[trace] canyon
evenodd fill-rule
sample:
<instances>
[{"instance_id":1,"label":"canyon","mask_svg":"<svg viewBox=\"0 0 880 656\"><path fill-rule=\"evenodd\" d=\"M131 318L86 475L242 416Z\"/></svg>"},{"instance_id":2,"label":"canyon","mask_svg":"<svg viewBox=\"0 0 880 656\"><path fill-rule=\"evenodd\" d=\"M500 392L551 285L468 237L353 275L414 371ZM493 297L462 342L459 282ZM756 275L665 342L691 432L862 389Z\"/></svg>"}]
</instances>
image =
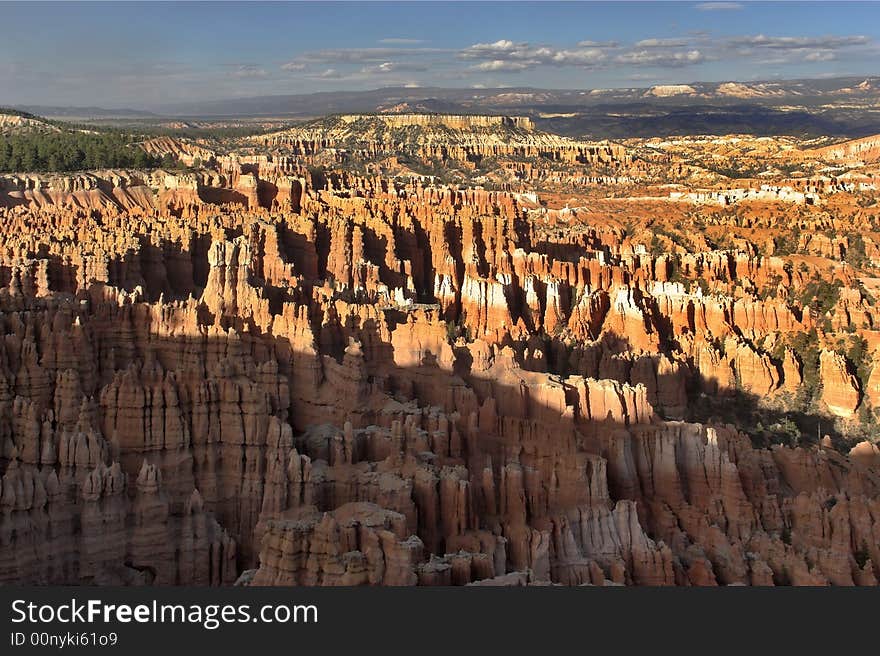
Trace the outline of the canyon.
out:
<instances>
[{"instance_id":1,"label":"canyon","mask_svg":"<svg viewBox=\"0 0 880 656\"><path fill-rule=\"evenodd\" d=\"M178 167L0 175L0 582L51 584L261 585L876 585L880 569L880 452L876 443L880 404L880 216L875 138L819 146L789 138L724 137L584 141L540 131L525 117L377 113L327 117L282 130L212 143L183 137L158 137L138 142L151 156L171 155Z\"/></svg>"}]
</instances>

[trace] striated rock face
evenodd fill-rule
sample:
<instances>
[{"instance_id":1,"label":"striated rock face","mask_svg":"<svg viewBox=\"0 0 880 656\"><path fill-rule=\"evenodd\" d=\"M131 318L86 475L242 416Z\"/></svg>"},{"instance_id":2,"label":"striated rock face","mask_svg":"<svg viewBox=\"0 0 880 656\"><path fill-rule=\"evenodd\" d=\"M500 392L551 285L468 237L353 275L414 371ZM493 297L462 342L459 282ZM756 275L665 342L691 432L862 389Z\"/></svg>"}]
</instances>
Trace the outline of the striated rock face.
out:
<instances>
[{"instance_id":1,"label":"striated rock face","mask_svg":"<svg viewBox=\"0 0 880 656\"><path fill-rule=\"evenodd\" d=\"M532 158L545 156L552 159L572 163L627 163L631 161L625 149L615 144L583 142L536 130L531 119L521 116L436 115L403 113L395 114L388 113L375 115L357 114L339 115L311 122L299 127L251 138L264 147L280 147L299 156L308 157L326 150L346 150L353 147L360 158L387 157L409 152L423 159L443 159L473 165L485 158L503 157Z\"/></svg>"},{"instance_id":2,"label":"striated rock face","mask_svg":"<svg viewBox=\"0 0 880 656\"><path fill-rule=\"evenodd\" d=\"M232 583L237 576L236 543L204 507L199 493L194 490L178 512L172 512L172 499L163 489L160 470L145 461L135 481L131 481L117 461L108 467L101 461L92 469L77 444L79 463L62 467L58 474L44 452L40 469L15 459L10 462L2 478L3 553L0 557L0 581L44 584L59 583L190 585L224 585Z\"/></svg>"},{"instance_id":3,"label":"striated rock face","mask_svg":"<svg viewBox=\"0 0 880 656\"><path fill-rule=\"evenodd\" d=\"M812 156L819 157L826 160L835 161L876 162L880 159L880 135L875 135L852 140L818 149L816 153L811 153Z\"/></svg>"},{"instance_id":4,"label":"striated rock face","mask_svg":"<svg viewBox=\"0 0 880 656\"><path fill-rule=\"evenodd\" d=\"M846 360L836 353L823 350L820 355L819 365L819 372L822 388L822 394L821 398L832 414L842 417L851 417L859 403L859 389L857 380L848 370Z\"/></svg>"},{"instance_id":5,"label":"striated rock face","mask_svg":"<svg viewBox=\"0 0 880 656\"><path fill-rule=\"evenodd\" d=\"M321 585L327 586L376 585L415 585L418 581L415 569L422 560L423 544L417 536L407 534L405 516L369 503L347 503L327 513L312 512L299 519L271 521L263 538L260 556L261 565L251 581L253 585Z\"/></svg>"},{"instance_id":6,"label":"striated rock face","mask_svg":"<svg viewBox=\"0 0 880 656\"><path fill-rule=\"evenodd\" d=\"M285 154L213 156L211 168L180 174L84 174L65 179L19 176L4 189L0 237L0 583L334 585L765 585L874 585L880 572L880 456L871 442L845 444L843 428L877 407L872 301L849 269L810 270L819 255L802 258L803 268L749 247L713 248L698 229L687 235L687 249L657 229L653 246L638 226L622 224L619 206L552 209L509 192L445 186L336 169L313 174L299 160L335 147L287 132L268 139L285 145ZM522 139L497 148L488 139L457 142L464 159L497 152L534 154L559 166L586 167L592 160L628 161L627 149L546 140L524 121L419 118L419 126L464 131L516 130ZM748 217L713 209L698 217L711 239L766 216L759 209ZM818 310L785 290L823 286L827 302ZM342 117L331 137L342 139L363 117ZM827 230L824 220L798 210L797 223ZM412 126L412 117L392 114L386 121L394 130ZM795 421L801 414L817 422L808 435ZM149 145L158 151L180 147L161 139ZM693 220L677 203L671 220ZM424 149L452 147L425 138ZM830 437L814 444L816 426Z\"/></svg>"},{"instance_id":7,"label":"striated rock face","mask_svg":"<svg viewBox=\"0 0 880 656\"><path fill-rule=\"evenodd\" d=\"M458 130L502 126L509 126L529 131L534 129L534 123L527 117L464 115L393 113L376 117L389 127L398 128L414 126L426 127L441 126ZM374 116L369 115L347 114L338 117L344 123L354 123Z\"/></svg>"}]
</instances>

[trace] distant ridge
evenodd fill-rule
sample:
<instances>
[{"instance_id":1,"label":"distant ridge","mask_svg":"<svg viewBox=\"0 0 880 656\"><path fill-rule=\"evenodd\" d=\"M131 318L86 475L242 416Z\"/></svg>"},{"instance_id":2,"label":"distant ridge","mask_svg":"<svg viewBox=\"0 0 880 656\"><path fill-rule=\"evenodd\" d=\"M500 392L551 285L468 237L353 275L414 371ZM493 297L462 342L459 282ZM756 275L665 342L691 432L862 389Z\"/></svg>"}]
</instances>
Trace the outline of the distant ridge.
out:
<instances>
[{"instance_id":1,"label":"distant ridge","mask_svg":"<svg viewBox=\"0 0 880 656\"><path fill-rule=\"evenodd\" d=\"M90 118L94 119L109 118L155 118L161 116L149 111L125 108L119 109L110 109L98 107L75 107L32 105L14 105L11 109L49 118Z\"/></svg>"},{"instance_id":2,"label":"distant ridge","mask_svg":"<svg viewBox=\"0 0 880 656\"><path fill-rule=\"evenodd\" d=\"M168 116L203 117L268 116L287 116L310 117L335 113L365 113L388 110L400 105L404 111L430 112L456 114L476 113L495 114L510 113L510 107L557 107L592 106L612 102L661 102L680 103L684 101L743 102L782 103L795 99L802 101L880 96L880 77L850 76L840 78L747 82L725 81L610 89L592 89L557 90L526 87L492 88L389 87L365 91L335 91L300 94L275 95L170 104L155 108L156 113Z\"/></svg>"}]
</instances>

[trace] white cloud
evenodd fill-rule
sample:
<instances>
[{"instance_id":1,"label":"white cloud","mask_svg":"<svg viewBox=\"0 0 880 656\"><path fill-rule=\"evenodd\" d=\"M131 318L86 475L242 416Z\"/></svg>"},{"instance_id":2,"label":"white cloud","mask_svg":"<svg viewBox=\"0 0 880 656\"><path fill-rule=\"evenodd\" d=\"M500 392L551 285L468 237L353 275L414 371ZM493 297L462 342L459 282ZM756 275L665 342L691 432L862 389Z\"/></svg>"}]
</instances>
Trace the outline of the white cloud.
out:
<instances>
[{"instance_id":1,"label":"white cloud","mask_svg":"<svg viewBox=\"0 0 880 656\"><path fill-rule=\"evenodd\" d=\"M236 78L263 78L268 77L268 72L264 69L252 64L244 64L236 67L229 75Z\"/></svg>"},{"instance_id":2,"label":"white cloud","mask_svg":"<svg viewBox=\"0 0 880 656\"><path fill-rule=\"evenodd\" d=\"M561 50L554 53L551 58L552 63L560 65L570 65L591 66L600 63L606 59L606 55L601 49L595 48L572 50Z\"/></svg>"},{"instance_id":3,"label":"white cloud","mask_svg":"<svg viewBox=\"0 0 880 656\"><path fill-rule=\"evenodd\" d=\"M866 45L870 43L870 39L866 36L861 35L843 36L797 37L773 37L760 34L752 36L744 36L731 39L731 44L758 47L780 49L801 49L805 48L836 49L847 47Z\"/></svg>"},{"instance_id":4,"label":"white cloud","mask_svg":"<svg viewBox=\"0 0 880 656\"><path fill-rule=\"evenodd\" d=\"M737 2L703 2L695 5L695 9L702 11L728 11L744 9L745 6L741 3Z\"/></svg>"},{"instance_id":5,"label":"white cloud","mask_svg":"<svg viewBox=\"0 0 880 656\"><path fill-rule=\"evenodd\" d=\"M510 40L500 40L492 43L477 43L459 52L459 58L467 60L484 60L473 68L478 70L511 71L524 70L544 65L553 66L571 66L592 67L606 60L607 56L601 47L580 47L573 49L562 49L550 46L533 46L526 42L514 42Z\"/></svg>"},{"instance_id":6,"label":"white cloud","mask_svg":"<svg viewBox=\"0 0 880 656\"><path fill-rule=\"evenodd\" d=\"M505 39L476 43L461 49L421 47L416 44L421 40L402 37L390 37L379 40L380 46L360 48L331 48L302 53L279 67L287 72L301 72L303 79L329 82L391 85L397 83L437 84L450 80L472 80L478 76L485 83L487 75L524 75L533 71L552 68L615 72L625 76L640 68L647 69L655 79L664 72L695 66L709 61L720 62L747 61L755 66L806 64L819 69L822 63L844 58L847 53L867 57L867 50L875 44L869 37L858 35L795 36L772 36L757 34L723 37L704 32L645 38L629 44L612 41L583 40L574 45L520 41ZM262 68L254 67L233 74L243 77L257 77L265 74Z\"/></svg>"},{"instance_id":7,"label":"white cloud","mask_svg":"<svg viewBox=\"0 0 880 656\"><path fill-rule=\"evenodd\" d=\"M818 62L834 61L837 57L834 52L826 50L818 50L807 53L804 57L804 61Z\"/></svg>"},{"instance_id":8,"label":"white cloud","mask_svg":"<svg viewBox=\"0 0 880 656\"><path fill-rule=\"evenodd\" d=\"M401 62L395 62L387 61L377 65L363 67L360 73L369 74L384 74L405 71L426 71L430 68L424 64Z\"/></svg>"},{"instance_id":9,"label":"white cloud","mask_svg":"<svg viewBox=\"0 0 880 656\"><path fill-rule=\"evenodd\" d=\"M652 38L639 41L634 44L635 47L640 48L653 48L676 47L685 47L690 44L687 40L675 38Z\"/></svg>"},{"instance_id":10,"label":"white cloud","mask_svg":"<svg viewBox=\"0 0 880 656\"><path fill-rule=\"evenodd\" d=\"M601 41L585 40L577 43L577 46L581 47L594 48L614 48L618 47L618 42L614 41Z\"/></svg>"},{"instance_id":11,"label":"white cloud","mask_svg":"<svg viewBox=\"0 0 880 656\"><path fill-rule=\"evenodd\" d=\"M477 64L472 67L473 70L496 72L513 72L525 70L538 64L534 62L522 62L499 60L491 60Z\"/></svg>"},{"instance_id":12,"label":"white cloud","mask_svg":"<svg viewBox=\"0 0 880 656\"><path fill-rule=\"evenodd\" d=\"M329 68L319 73L311 74L310 77L317 79L341 79L345 77L343 74L339 73L336 69Z\"/></svg>"},{"instance_id":13,"label":"white cloud","mask_svg":"<svg viewBox=\"0 0 880 656\"><path fill-rule=\"evenodd\" d=\"M500 40L490 43L477 43L470 46L461 53L461 57L467 59L472 58L477 59L502 54L512 56L518 56L523 54L528 51L528 43L515 43L509 40Z\"/></svg>"},{"instance_id":14,"label":"white cloud","mask_svg":"<svg viewBox=\"0 0 880 656\"><path fill-rule=\"evenodd\" d=\"M628 65L664 67L680 67L702 63L706 59L703 53L698 50L667 52L646 49L627 52L614 58L617 63Z\"/></svg>"}]
</instances>

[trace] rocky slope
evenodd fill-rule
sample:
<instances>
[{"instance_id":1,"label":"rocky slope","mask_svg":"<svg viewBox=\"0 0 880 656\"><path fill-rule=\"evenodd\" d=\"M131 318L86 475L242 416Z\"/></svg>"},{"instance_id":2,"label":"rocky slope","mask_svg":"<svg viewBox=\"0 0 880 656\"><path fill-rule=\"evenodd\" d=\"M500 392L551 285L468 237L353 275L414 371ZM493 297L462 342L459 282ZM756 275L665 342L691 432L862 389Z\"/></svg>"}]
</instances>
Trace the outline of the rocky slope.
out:
<instances>
[{"instance_id":1,"label":"rocky slope","mask_svg":"<svg viewBox=\"0 0 880 656\"><path fill-rule=\"evenodd\" d=\"M59 132L60 128L36 116L23 112L10 112L0 107L0 135L20 134L34 132L41 132L46 133Z\"/></svg>"}]
</instances>

